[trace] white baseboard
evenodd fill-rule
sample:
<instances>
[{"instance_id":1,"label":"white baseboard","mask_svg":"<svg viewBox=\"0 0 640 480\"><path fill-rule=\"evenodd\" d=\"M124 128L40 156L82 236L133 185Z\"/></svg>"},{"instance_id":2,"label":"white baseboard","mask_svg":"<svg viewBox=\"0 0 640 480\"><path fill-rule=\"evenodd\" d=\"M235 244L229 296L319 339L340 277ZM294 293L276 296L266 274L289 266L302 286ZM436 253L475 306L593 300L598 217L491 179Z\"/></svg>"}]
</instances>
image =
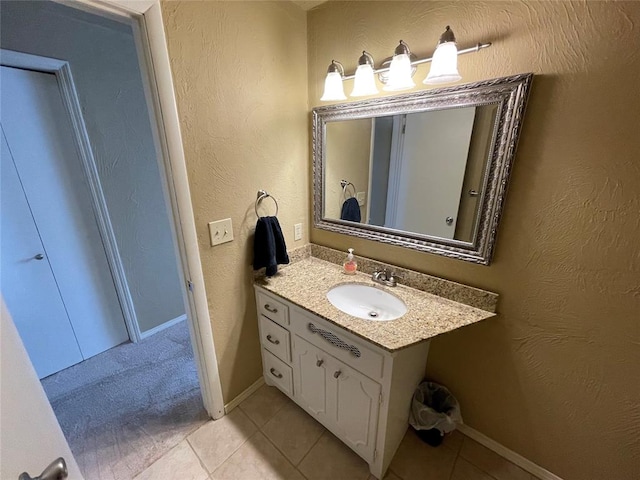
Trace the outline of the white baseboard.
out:
<instances>
[{"instance_id":1,"label":"white baseboard","mask_svg":"<svg viewBox=\"0 0 640 480\"><path fill-rule=\"evenodd\" d=\"M469 426L464 424L458 424L457 429L465 435L474 440L538 478L542 480L562 480L560 477L547 470L497 442Z\"/></svg>"},{"instance_id":2,"label":"white baseboard","mask_svg":"<svg viewBox=\"0 0 640 480\"><path fill-rule=\"evenodd\" d=\"M264 377L261 376L260 378L245 390L227 404L225 406L225 414L228 414L241 403L250 396L261 387L264 383Z\"/></svg>"},{"instance_id":3,"label":"white baseboard","mask_svg":"<svg viewBox=\"0 0 640 480\"><path fill-rule=\"evenodd\" d=\"M161 331L178 323L187 319L187 315L184 314L180 316L170 320L149 330L140 333L140 338L143 339L153 335Z\"/></svg>"}]
</instances>

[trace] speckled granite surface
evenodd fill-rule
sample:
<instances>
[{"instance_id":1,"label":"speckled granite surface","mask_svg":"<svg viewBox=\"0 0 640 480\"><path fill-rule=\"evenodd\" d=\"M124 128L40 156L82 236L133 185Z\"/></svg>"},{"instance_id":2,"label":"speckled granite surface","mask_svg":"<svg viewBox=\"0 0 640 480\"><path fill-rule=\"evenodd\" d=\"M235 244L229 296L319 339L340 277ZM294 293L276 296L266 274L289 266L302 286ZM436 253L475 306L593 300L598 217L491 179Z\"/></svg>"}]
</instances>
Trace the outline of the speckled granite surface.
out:
<instances>
[{"instance_id":1,"label":"speckled granite surface","mask_svg":"<svg viewBox=\"0 0 640 480\"><path fill-rule=\"evenodd\" d=\"M458 302L491 312L495 312L498 299L498 294L419 272L395 266L354 254L358 263L358 271L370 275L375 271L384 267L400 275L402 285L407 286ZM314 244L310 244L311 256L337 264L342 265L346 256L345 252Z\"/></svg>"},{"instance_id":2,"label":"speckled granite surface","mask_svg":"<svg viewBox=\"0 0 640 480\"><path fill-rule=\"evenodd\" d=\"M256 279L256 284L313 313L391 352L401 349L464 326L495 316L494 313L457 302L403 285L392 287L385 287L372 282L369 275L361 273L351 276L343 274L341 266L313 257L301 259L282 269L273 277ZM409 309L405 315L396 320L380 322L359 319L346 314L334 307L326 298L326 292L336 284L356 282L377 287L389 291L402 299Z\"/></svg>"},{"instance_id":3,"label":"speckled granite surface","mask_svg":"<svg viewBox=\"0 0 640 480\"><path fill-rule=\"evenodd\" d=\"M290 264L295 263L303 259L311 256L311 244L306 244L306 245L292 249L287 252L290 260Z\"/></svg>"},{"instance_id":4,"label":"speckled granite surface","mask_svg":"<svg viewBox=\"0 0 640 480\"><path fill-rule=\"evenodd\" d=\"M303 259L307 258L311 256L311 244L307 244L300 247L295 248L287 251L290 263L286 265L279 265L279 270L286 267ZM258 270L253 270L253 274L254 280L261 278L265 276L265 268L262 268Z\"/></svg>"}]
</instances>

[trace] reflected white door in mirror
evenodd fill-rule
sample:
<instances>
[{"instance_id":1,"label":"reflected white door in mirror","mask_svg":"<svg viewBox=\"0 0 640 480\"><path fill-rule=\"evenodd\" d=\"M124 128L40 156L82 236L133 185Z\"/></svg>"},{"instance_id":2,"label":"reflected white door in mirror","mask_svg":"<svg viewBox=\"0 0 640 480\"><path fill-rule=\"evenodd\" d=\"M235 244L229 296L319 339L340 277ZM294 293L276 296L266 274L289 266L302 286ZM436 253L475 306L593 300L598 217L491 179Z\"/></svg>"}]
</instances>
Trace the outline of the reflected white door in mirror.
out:
<instances>
[{"instance_id":1,"label":"reflected white door in mirror","mask_svg":"<svg viewBox=\"0 0 640 480\"><path fill-rule=\"evenodd\" d=\"M258 312L264 377L267 384L277 387L348 446L369 464L371 473L378 479L382 479L406 431L411 399L416 386L423 379L430 341L425 341L392 353L372 344L260 287L255 286Z\"/></svg>"}]
</instances>

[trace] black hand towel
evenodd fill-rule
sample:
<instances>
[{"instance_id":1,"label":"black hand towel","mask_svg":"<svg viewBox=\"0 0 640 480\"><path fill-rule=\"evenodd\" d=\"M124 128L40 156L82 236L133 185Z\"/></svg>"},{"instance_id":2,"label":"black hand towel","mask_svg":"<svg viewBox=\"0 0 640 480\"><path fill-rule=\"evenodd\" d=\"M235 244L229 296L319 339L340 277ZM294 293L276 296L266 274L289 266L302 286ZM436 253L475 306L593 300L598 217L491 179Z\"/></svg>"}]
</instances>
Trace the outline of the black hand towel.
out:
<instances>
[{"instance_id":1,"label":"black hand towel","mask_svg":"<svg viewBox=\"0 0 640 480\"><path fill-rule=\"evenodd\" d=\"M270 277L276 274L278 264L288 264L289 262L285 241L277 217L272 216L260 217L257 221L254 240L254 258L253 267L255 271L266 266L266 275Z\"/></svg>"},{"instance_id":2,"label":"black hand towel","mask_svg":"<svg viewBox=\"0 0 640 480\"><path fill-rule=\"evenodd\" d=\"M356 222L361 222L361 215L359 203L355 197L349 198L343 203L340 216L341 220L344 220Z\"/></svg>"}]
</instances>

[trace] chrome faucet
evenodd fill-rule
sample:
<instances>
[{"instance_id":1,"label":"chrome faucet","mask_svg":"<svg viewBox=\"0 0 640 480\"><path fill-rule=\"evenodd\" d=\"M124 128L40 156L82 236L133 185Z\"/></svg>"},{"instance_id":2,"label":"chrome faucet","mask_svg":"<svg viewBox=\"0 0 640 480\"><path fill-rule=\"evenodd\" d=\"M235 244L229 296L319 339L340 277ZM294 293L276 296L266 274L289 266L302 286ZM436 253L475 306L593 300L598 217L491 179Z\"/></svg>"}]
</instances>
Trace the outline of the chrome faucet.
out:
<instances>
[{"instance_id":1,"label":"chrome faucet","mask_svg":"<svg viewBox=\"0 0 640 480\"><path fill-rule=\"evenodd\" d=\"M374 271L371 278L375 282L384 285L392 287L396 286L397 284L398 275L393 272L389 272L386 268L382 268L384 269L378 271Z\"/></svg>"}]
</instances>

